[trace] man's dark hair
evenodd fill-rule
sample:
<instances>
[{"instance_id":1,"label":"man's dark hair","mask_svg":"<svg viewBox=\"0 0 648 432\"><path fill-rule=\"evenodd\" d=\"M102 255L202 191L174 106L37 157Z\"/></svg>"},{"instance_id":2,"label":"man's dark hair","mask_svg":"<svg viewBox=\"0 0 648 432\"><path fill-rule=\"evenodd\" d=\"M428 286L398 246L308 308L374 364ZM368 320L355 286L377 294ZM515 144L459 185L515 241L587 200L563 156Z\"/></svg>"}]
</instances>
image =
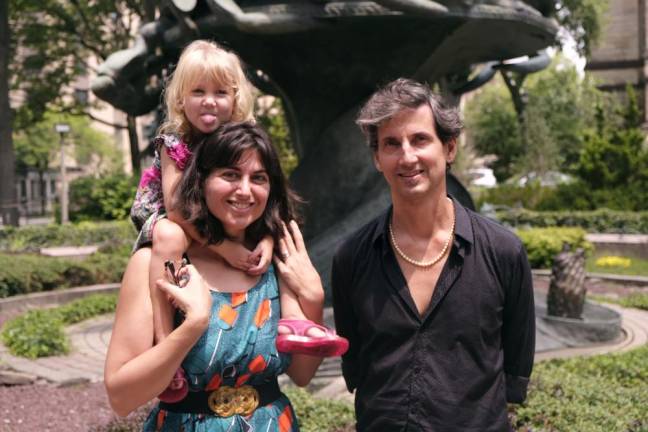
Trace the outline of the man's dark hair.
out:
<instances>
[{"instance_id":1,"label":"man's dark hair","mask_svg":"<svg viewBox=\"0 0 648 432\"><path fill-rule=\"evenodd\" d=\"M408 109L416 109L425 104L430 107L434 120L435 133L444 144L459 137L464 125L457 109L446 106L441 97L431 91L430 86L408 79L400 78L389 83L375 92L363 106L355 123L360 127L366 138L370 147L375 151L378 147L378 129L383 123L402 111Z\"/></svg>"},{"instance_id":2,"label":"man's dark hair","mask_svg":"<svg viewBox=\"0 0 648 432\"><path fill-rule=\"evenodd\" d=\"M226 237L222 223L210 213L205 200L204 184L206 180L215 169L236 166L245 151L254 150L258 152L260 160L269 178L270 189L267 204L261 217L250 225L246 230L246 240L256 243L269 234L275 239L275 245L279 245L279 239L282 228L281 221L287 222L293 219L298 220L297 207L300 199L289 187L281 168L278 155L267 134L259 127L249 122L230 122L220 127L214 132L203 139L196 147L188 165L185 169L181 180L175 192L175 208L180 209L184 218L195 226L197 230L210 244L222 242Z\"/></svg>"}]
</instances>

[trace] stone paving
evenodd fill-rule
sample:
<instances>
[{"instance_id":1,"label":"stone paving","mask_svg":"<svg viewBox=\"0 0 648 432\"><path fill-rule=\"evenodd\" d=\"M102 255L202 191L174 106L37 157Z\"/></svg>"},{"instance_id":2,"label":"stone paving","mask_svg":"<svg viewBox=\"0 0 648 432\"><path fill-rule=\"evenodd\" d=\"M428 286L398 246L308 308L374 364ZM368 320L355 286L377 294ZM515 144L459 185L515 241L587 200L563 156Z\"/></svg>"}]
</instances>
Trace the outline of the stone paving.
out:
<instances>
[{"instance_id":1,"label":"stone paving","mask_svg":"<svg viewBox=\"0 0 648 432\"><path fill-rule=\"evenodd\" d=\"M69 385L81 382L97 382L103 379L104 360L111 333L113 315L104 315L67 328L71 340L72 352L68 355L31 360L12 356L0 344L0 363L16 371L62 385ZM598 354L625 351L648 343L648 311L624 308L613 305L607 305L623 315L623 333L621 339L612 343L583 347L562 349L537 353L536 360ZM339 358L329 358L324 361L312 383L311 387L318 396L351 400L351 395L347 392L341 375ZM332 313L329 307L325 314L325 321L331 326ZM287 378L279 380L283 384L288 382Z\"/></svg>"}]
</instances>

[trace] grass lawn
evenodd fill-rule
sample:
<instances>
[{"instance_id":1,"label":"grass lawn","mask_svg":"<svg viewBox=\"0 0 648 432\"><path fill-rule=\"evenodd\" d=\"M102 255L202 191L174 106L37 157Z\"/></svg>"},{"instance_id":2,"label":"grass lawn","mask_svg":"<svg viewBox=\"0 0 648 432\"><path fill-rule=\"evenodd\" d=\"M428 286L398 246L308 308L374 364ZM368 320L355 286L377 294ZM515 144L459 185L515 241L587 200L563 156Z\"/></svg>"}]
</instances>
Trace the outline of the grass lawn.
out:
<instances>
[{"instance_id":1,"label":"grass lawn","mask_svg":"<svg viewBox=\"0 0 648 432\"><path fill-rule=\"evenodd\" d=\"M637 258L633 258L623 257L630 260L629 266L618 265L614 266L598 265L595 263L601 256L589 256L586 261L586 272L603 273L607 273L623 275L648 276L648 260L645 260Z\"/></svg>"}]
</instances>

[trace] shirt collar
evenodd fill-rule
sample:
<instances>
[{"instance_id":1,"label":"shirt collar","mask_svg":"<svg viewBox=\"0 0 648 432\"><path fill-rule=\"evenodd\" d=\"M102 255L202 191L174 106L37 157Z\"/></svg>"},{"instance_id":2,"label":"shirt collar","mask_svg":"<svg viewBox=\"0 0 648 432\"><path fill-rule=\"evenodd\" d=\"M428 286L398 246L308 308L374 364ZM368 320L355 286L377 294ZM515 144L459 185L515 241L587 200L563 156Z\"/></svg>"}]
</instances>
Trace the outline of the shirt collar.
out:
<instances>
[{"instance_id":1,"label":"shirt collar","mask_svg":"<svg viewBox=\"0 0 648 432\"><path fill-rule=\"evenodd\" d=\"M467 210L453 197L449 195L447 196L452 200L455 211L455 242L457 246L461 246L461 244L457 244L458 238L459 238L471 245L474 241L474 235L470 217ZM376 244L378 240L382 240L383 251L387 250L389 246L389 231L388 227L393 210L393 205L389 205L391 206L380 216L374 233L372 239L373 243Z\"/></svg>"}]
</instances>

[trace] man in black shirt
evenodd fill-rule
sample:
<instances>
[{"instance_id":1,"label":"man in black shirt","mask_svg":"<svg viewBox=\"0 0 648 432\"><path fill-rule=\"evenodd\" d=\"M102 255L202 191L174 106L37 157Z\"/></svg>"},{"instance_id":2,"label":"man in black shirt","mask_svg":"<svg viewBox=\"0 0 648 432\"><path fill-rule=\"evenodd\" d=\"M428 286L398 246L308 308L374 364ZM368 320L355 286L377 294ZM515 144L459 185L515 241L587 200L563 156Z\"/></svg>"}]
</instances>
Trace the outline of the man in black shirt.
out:
<instances>
[{"instance_id":1,"label":"man in black shirt","mask_svg":"<svg viewBox=\"0 0 648 432\"><path fill-rule=\"evenodd\" d=\"M347 239L334 256L332 275L333 303L337 332L350 340L350 349L343 357L343 372L349 391L356 390L355 403L358 431L510 431L506 402L520 403L524 400L533 362L535 323L531 274L525 251L519 239L507 229L466 209L446 194L445 173L455 157L462 123L456 110L444 107L438 97L427 86L400 78L376 92L362 109L357 122L367 137L377 169L382 173L390 188L392 207Z\"/></svg>"}]
</instances>

